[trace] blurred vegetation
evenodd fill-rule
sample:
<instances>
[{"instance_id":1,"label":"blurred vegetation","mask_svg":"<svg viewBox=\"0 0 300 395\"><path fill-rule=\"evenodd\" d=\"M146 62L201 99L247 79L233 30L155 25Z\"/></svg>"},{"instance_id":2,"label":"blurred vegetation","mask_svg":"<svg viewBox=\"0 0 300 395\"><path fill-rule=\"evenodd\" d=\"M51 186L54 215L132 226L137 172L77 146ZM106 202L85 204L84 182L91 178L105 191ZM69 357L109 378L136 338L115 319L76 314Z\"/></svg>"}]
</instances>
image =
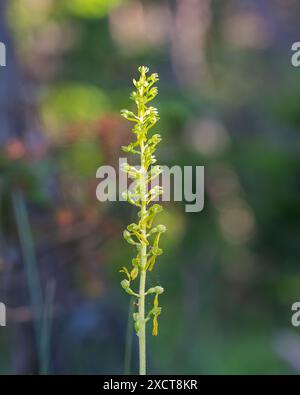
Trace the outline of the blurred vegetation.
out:
<instances>
[{"instance_id":1,"label":"blurred vegetation","mask_svg":"<svg viewBox=\"0 0 300 395\"><path fill-rule=\"evenodd\" d=\"M122 147L130 137L127 124L119 116L119 109L126 105L129 92L128 77L135 73L138 65L145 64L160 75L160 95L155 104L160 109L161 119L159 126L163 139L158 155L161 165L205 165L205 209L199 213L185 213L184 202L168 202L161 221L169 229L163 241L164 254L149 280L149 285L161 282L167 291L160 300L165 314L161 316L160 335L153 340L149 335L150 371L154 373L208 374L259 373L273 374L298 373L291 355L279 352L278 334L288 330L295 335L295 348L300 340L299 334L290 324L291 304L299 299L300 274L299 269L300 247L299 241L300 99L300 73L290 65L290 45L300 37L298 18L300 8L296 1L252 2L248 1L172 0L151 1L133 0L11 0L8 5L7 16L21 70L27 81L28 97L34 89L40 119L39 134L44 136L38 150L26 137L14 137L1 146L0 161L1 187L0 276L4 298L11 309L14 326L26 331L18 314L28 295L27 286L8 282L7 277L22 271L20 249L11 200L12 192L21 188L26 199L36 247L37 262L43 282L53 278L57 282L54 310L50 371L54 373L122 373L126 332L127 299L120 290L118 270L130 259L130 249L122 239L122 230L134 214L123 202L100 203L96 201L96 169L103 164L117 165ZM10 334L0 329L0 373L14 371L13 355L18 353L18 329ZM21 303L10 302L11 287L24 296ZM44 263L44 255L49 255L55 265Z\"/></svg>"}]
</instances>

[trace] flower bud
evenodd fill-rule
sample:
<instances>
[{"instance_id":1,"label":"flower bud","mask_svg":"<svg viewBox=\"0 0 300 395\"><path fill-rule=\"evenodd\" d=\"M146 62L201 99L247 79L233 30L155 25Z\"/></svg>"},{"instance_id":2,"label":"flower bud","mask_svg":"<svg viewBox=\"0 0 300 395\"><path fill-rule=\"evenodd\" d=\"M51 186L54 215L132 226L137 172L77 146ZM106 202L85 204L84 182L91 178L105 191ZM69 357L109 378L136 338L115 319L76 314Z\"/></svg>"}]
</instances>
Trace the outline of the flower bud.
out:
<instances>
[{"instance_id":1,"label":"flower bud","mask_svg":"<svg viewBox=\"0 0 300 395\"><path fill-rule=\"evenodd\" d=\"M130 284L128 280L127 279L123 279L120 284L121 284L121 286L126 292L129 288Z\"/></svg>"},{"instance_id":2,"label":"flower bud","mask_svg":"<svg viewBox=\"0 0 300 395\"><path fill-rule=\"evenodd\" d=\"M151 82L155 82L159 81L159 77L157 73L153 73L149 78L149 80L153 81Z\"/></svg>"},{"instance_id":3,"label":"flower bud","mask_svg":"<svg viewBox=\"0 0 300 395\"><path fill-rule=\"evenodd\" d=\"M141 74L145 74L149 72L149 68L146 66L140 66L138 69L138 70Z\"/></svg>"},{"instance_id":4,"label":"flower bud","mask_svg":"<svg viewBox=\"0 0 300 395\"><path fill-rule=\"evenodd\" d=\"M128 230L124 230L123 232L123 236L126 241L130 244L135 245L136 243L131 237L131 235L129 231Z\"/></svg>"},{"instance_id":5,"label":"flower bud","mask_svg":"<svg viewBox=\"0 0 300 395\"><path fill-rule=\"evenodd\" d=\"M157 176L162 173L162 171L159 165L154 166L151 170L151 175L153 176Z\"/></svg>"},{"instance_id":6,"label":"flower bud","mask_svg":"<svg viewBox=\"0 0 300 395\"><path fill-rule=\"evenodd\" d=\"M160 248L153 248L152 251L152 255L158 256L162 254L163 252L164 251Z\"/></svg>"},{"instance_id":7,"label":"flower bud","mask_svg":"<svg viewBox=\"0 0 300 395\"><path fill-rule=\"evenodd\" d=\"M152 136L151 141L153 144L158 144L162 139L160 135L158 134L156 134Z\"/></svg>"},{"instance_id":8,"label":"flower bud","mask_svg":"<svg viewBox=\"0 0 300 395\"><path fill-rule=\"evenodd\" d=\"M167 231L165 230L167 230L165 225L157 225L157 228L158 232L163 233Z\"/></svg>"},{"instance_id":9,"label":"flower bud","mask_svg":"<svg viewBox=\"0 0 300 395\"><path fill-rule=\"evenodd\" d=\"M138 266L136 266L131 270L130 275L132 280L135 280L137 278L138 274L139 271Z\"/></svg>"},{"instance_id":10,"label":"flower bud","mask_svg":"<svg viewBox=\"0 0 300 395\"><path fill-rule=\"evenodd\" d=\"M151 212L156 214L162 211L162 206L159 205L159 204L155 204L151 207L150 207L149 211L151 211Z\"/></svg>"},{"instance_id":11,"label":"flower bud","mask_svg":"<svg viewBox=\"0 0 300 395\"><path fill-rule=\"evenodd\" d=\"M126 162L124 163L122 163L121 167L120 167L122 171L126 172L130 170L131 166Z\"/></svg>"},{"instance_id":12,"label":"flower bud","mask_svg":"<svg viewBox=\"0 0 300 395\"><path fill-rule=\"evenodd\" d=\"M137 224L133 223L131 223L131 224L127 226L128 231L133 232L131 231L137 230L138 226Z\"/></svg>"}]
</instances>

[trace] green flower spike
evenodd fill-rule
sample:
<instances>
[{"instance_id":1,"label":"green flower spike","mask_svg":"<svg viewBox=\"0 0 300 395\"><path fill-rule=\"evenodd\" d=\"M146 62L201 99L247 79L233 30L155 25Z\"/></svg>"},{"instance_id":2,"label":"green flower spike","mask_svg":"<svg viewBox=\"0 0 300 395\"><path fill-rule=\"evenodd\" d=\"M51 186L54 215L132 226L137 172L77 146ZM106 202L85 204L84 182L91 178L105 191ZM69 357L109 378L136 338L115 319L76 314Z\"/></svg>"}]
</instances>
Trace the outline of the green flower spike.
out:
<instances>
[{"instance_id":1,"label":"green flower spike","mask_svg":"<svg viewBox=\"0 0 300 395\"><path fill-rule=\"evenodd\" d=\"M156 108L148 105L158 94L158 89L154 85L159 79L156 73L148 75L149 68L142 65L139 69L140 76L138 80L133 79L133 83L136 89L129 97L135 102L137 109L136 113L125 109L121 111L121 115L133 124L132 133L136 139L127 146L123 146L122 150L133 155L138 158L138 167L125 163L122 168L134 182L133 188L129 191L123 192L122 198L138 208L138 222L130 224L123 233L124 239L130 244L136 247L137 255L132 260L132 268L128 269L123 267L121 271L126 277L120 284L127 294L137 297L138 310L133 314L134 326L139 339L140 374L146 374L146 324L151 318L153 324L152 333L154 337L158 335L158 317L162 311L158 304L158 296L165 291L161 286L152 287L146 292L146 273L152 270L156 262L157 257L163 253L159 247L160 235L166 231L165 225L152 226L155 217L163 208L158 204L151 203L164 192L161 187L155 186L148 191L148 187L153 179L159 176L161 170L158 165L153 166L156 162L155 151L162 137L158 134L149 136L150 129L154 127L160 118ZM153 307L146 315L145 306L145 297L154 293ZM139 283L139 292L132 291L131 284L136 281Z\"/></svg>"}]
</instances>

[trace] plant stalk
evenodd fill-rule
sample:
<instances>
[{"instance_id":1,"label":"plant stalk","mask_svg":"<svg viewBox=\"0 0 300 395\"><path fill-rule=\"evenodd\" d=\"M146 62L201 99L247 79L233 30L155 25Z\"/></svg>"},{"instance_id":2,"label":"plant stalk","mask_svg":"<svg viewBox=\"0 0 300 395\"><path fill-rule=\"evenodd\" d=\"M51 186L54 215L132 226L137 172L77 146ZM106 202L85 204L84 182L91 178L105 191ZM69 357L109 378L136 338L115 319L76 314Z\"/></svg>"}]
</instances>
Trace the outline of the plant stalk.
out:
<instances>
[{"instance_id":1,"label":"plant stalk","mask_svg":"<svg viewBox=\"0 0 300 395\"><path fill-rule=\"evenodd\" d=\"M156 73L147 76L149 69L144 66L139 67L140 77L138 81L133 78L133 83L136 89L131 95L137 106L137 114L125 109L121 110L121 115L128 120L136 123L132 130L137 140L122 148L124 151L139 155L140 161L139 168L126 164L123 169L130 177L136 181L132 190L127 190L122 194L128 202L140 208L138 215L139 219L137 224L132 222L123 233L124 238L129 244L137 246L137 255L132 261L133 269L129 272L125 266L119 271L125 274L126 278L121 281L121 285L125 292L138 299L138 311L133 314L135 330L139 338L139 375L146 375L146 324L151 318L153 322L152 336L157 336L158 330L158 317L162 311L158 304L158 296L165 291L160 286L152 287L146 292L146 276L147 270L151 271L155 263L156 257L163 252L158 246L160 234L165 232L166 228L163 224L152 228L152 223L156 214L163 209L159 204L151 205L148 212L148 205L162 193L162 187L155 187L149 190L150 181L159 175L162 170L156 165L153 176L150 166L157 162L154 154L157 145L161 140L161 135L155 134L151 137L147 136L149 129L153 127L159 119L157 108L146 105L157 95L158 91L153 85L159 80ZM154 294L153 306L146 314L145 303L145 297L150 294ZM131 282L139 278L139 291L137 294L130 286ZM154 239L147 240L151 235L155 235ZM138 145L140 150L135 149Z\"/></svg>"},{"instance_id":2,"label":"plant stalk","mask_svg":"<svg viewBox=\"0 0 300 395\"><path fill-rule=\"evenodd\" d=\"M140 286L139 293L140 291L139 306L139 371L140 375L146 375L146 333L145 310L145 290L146 276L146 272L144 269L140 274Z\"/></svg>"},{"instance_id":3,"label":"plant stalk","mask_svg":"<svg viewBox=\"0 0 300 395\"><path fill-rule=\"evenodd\" d=\"M145 242L141 241L141 269L140 273L139 300L139 355L140 375L146 375L146 330L145 307L145 297L146 275L147 251L147 246ZM144 166L144 142L142 141L140 146L141 152L141 165L142 171L141 184L142 188L141 193L142 197L141 218L143 224L141 231L143 237L146 238L146 229L145 220L147 212L147 204L144 197L146 190L146 180L145 178L146 170ZM140 115L144 116L143 115L143 109Z\"/></svg>"},{"instance_id":4,"label":"plant stalk","mask_svg":"<svg viewBox=\"0 0 300 395\"><path fill-rule=\"evenodd\" d=\"M40 374L47 374L47 370L43 368L48 365L48 361L44 361L46 357L43 351L42 343L43 325L43 309L44 305L41 284L38 269L38 265L36 260L34 243L26 206L23 194L21 190L15 190L12 195L12 200L15 216L17 228L20 240L20 244L23 256L28 285L29 295L33 313L33 322L37 344L39 367ZM48 334L44 339L44 343L48 344Z\"/></svg>"}]
</instances>

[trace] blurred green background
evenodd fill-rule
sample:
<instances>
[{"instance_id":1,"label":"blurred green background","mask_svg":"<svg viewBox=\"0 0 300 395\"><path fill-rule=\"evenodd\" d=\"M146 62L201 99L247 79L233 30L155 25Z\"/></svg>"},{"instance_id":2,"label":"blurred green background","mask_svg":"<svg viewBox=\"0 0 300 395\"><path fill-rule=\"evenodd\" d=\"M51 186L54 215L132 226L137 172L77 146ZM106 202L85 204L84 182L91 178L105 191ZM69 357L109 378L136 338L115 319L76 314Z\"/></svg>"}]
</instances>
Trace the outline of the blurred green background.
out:
<instances>
[{"instance_id":1,"label":"blurred green background","mask_svg":"<svg viewBox=\"0 0 300 395\"><path fill-rule=\"evenodd\" d=\"M119 109L130 106L131 78L137 75L137 66L144 64L160 74L159 95L154 104L160 110L161 120L157 128L164 137L157 154L160 165L205 165L205 207L201 213L186 213L181 202L166 203L161 222L169 228L163 239L164 254L149 277L149 285L160 283L167 290L161 298L162 311L159 336L153 339L148 332L149 373L182 374L294 374L300 373L300 331L291 325L291 304L300 300L299 240L300 208L300 70L291 65L291 44L300 40L300 3L295 0L127 0L2 0L0 8L0 40L7 44L7 67L0 70L0 301L7 304L7 326L0 329L0 373L91 373L137 373L137 341L127 320L129 299L120 288L120 268L130 262L132 250L122 239L122 230L135 217L135 210L123 202L99 203L96 198L96 170L101 164L117 165L121 146L130 141L129 124L119 116Z\"/></svg>"}]
</instances>

